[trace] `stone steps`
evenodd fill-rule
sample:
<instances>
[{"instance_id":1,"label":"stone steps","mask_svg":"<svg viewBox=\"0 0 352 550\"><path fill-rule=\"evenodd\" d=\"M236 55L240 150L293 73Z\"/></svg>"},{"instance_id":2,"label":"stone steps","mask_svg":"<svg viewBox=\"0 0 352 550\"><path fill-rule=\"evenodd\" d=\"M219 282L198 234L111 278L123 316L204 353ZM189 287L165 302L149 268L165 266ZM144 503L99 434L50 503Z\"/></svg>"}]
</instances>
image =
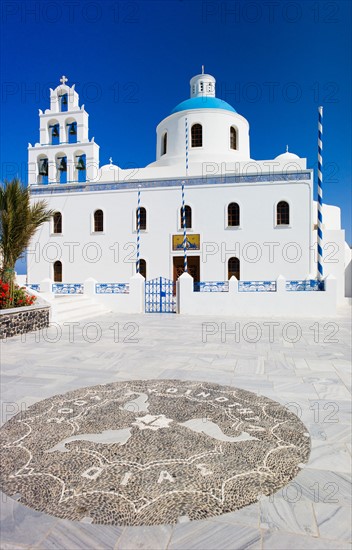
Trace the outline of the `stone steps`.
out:
<instances>
[{"instance_id":1,"label":"stone steps","mask_svg":"<svg viewBox=\"0 0 352 550\"><path fill-rule=\"evenodd\" d=\"M83 295L77 295L73 296L55 296L50 302L52 309L52 316L51 321L57 323L81 321L82 320L94 319L110 311L109 309L100 304L95 303L93 300Z\"/></svg>"}]
</instances>

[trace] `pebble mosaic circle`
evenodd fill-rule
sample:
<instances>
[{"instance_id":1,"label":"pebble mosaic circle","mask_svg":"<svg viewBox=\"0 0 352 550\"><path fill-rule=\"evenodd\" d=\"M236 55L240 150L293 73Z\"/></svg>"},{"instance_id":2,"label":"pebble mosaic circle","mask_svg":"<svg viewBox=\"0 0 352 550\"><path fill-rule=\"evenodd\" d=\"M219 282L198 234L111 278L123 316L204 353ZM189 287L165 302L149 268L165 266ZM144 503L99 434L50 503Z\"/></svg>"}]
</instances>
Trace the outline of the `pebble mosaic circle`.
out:
<instances>
[{"instance_id":1,"label":"pebble mosaic circle","mask_svg":"<svg viewBox=\"0 0 352 550\"><path fill-rule=\"evenodd\" d=\"M171 380L146 380L121 382L80 389L41 401L15 416L1 428L1 487L7 495L16 495L20 502L35 509L61 518L103 524L136 525L168 524L205 518L236 510L278 490L296 476L300 465L308 460L310 449L310 438L304 425L295 415L276 402L248 391L211 383Z\"/></svg>"}]
</instances>

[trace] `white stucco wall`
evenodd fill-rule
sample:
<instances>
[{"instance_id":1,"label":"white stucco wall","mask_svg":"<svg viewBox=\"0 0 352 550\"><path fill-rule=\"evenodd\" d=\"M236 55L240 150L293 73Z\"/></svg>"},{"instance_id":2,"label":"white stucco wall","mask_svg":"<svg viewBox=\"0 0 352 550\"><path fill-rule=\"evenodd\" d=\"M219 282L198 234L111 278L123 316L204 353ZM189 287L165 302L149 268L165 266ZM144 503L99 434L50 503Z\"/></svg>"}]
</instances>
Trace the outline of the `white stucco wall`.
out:
<instances>
[{"instance_id":1,"label":"white stucco wall","mask_svg":"<svg viewBox=\"0 0 352 550\"><path fill-rule=\"evenodd\" d=\"M156 161L148 166L161 166L173 164L178 161L184 161L185 153L185 120L187 116L189 129L189 163L216 162L224 161L231 162L250 160L249 133L249 125L246 119L237 113L219 109L195 109L190 111L177 112L164 119L157 127ZM203 129L203 147L191 147L191 129L194 124L201 124ZM232 125L237 129L237 150L230 149L230 129ZM161 139L165 131L168 135L167 153L161 156Z\"/></svg>"},{"instance_id":2,"label":"white stucco wall","mask_svg":"<svg viewBox=\"0 0 352 550\"><path fill-rule=\"evenodd\" d=\"M290 292L285 290L285 279L281 277L277 278L277 292L237 292L237 281L233 278L229 283L229 292L193 292L193 279L187 273L178 278L178 310L180 314L213 315L231 316L236 318L247 317L255 318L260 317L286 317L295 318L310 317L315 319L323 316L333 317L336 313L336 279L331 276L325 280L325 291L302 291Z\"/></svg>"},{"instance_id":3,"label":"white stucco wall","mask_svg":"<svg viewBox=\"0 0 352 550\"><path fill-rule=\"evenodd\" d=\"M186 204L192 208L192 229L188 230L188 234L200 234L201 251L189 251L189 256L200 256L200 280L227 280L227 260L234 255L241 260L241 280L274 279L280 274L288 278L304 278L312 271L310 252L312 231L311 208L311 184L307 181L293 182L265 182L261 183L200 185L185 188ZM100 282L126 282L135 270L135 247L136 239L135 216L137 204L137 190L128 188L121 190L39 195L47 200L49 207L63 214L63 233L59 235L52 234L52 224L48 223L43 226L33 240L29 253L28 270L30 282L37 282L47 277L52 278L52 263L58 259L63 262L63 281L68 282L80 282L90 276ZM172 235L183 233L180 223L181 181L177 187L142 188L141 193L141 205L147 209L147 230L141 232L140 255L147 263L147 279L162 276L173 279L173 256L182 256L184 252L172 252ZM276 205L279 200L286 200L290 206L290 226L276 226L275 213ZM237 202L240 206L240 227L227 227L227 207L230 202ZM93 233L93 215L96 208L104 211L104 233Z\"/></svg>"}]
</instances>

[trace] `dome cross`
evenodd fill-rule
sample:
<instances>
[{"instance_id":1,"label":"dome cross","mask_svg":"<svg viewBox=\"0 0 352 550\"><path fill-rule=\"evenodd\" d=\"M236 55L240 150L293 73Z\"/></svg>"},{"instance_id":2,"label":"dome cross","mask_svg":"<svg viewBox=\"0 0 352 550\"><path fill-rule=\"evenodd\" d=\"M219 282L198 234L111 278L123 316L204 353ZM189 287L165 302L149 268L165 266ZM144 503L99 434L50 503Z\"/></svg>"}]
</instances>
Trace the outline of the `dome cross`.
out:
<instances>
[{"instance_id":1,"label":"dome cross","mask_svg":"<svg viewBox=\"0 0 352 550\"><path fill-rule=\"evenodd\" d=\"M68 80L68 78L64 75L63 75L60 80L60 81L64 86L65 84Z\"/></svg>"}]
</instances>

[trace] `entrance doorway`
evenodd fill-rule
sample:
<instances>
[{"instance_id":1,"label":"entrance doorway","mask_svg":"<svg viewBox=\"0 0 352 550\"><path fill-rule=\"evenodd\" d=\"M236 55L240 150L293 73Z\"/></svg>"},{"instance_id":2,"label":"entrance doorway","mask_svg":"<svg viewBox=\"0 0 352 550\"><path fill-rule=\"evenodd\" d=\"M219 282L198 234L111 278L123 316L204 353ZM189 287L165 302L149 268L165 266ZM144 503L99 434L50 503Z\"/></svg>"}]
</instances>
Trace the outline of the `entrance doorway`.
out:
<instances>
[{"instance_id":1,"label":"entrance doorway","mask_svg":"<svg viewBox=\"0 0 352 550\"><path fill-rule=\"evenodd\" d=\"M187 259L188 268L188 272L193 278L195 282L199 282L200 278L200 256L188 256ZM173 256L173 279L175 283L178 278L184 271L184 258L180 256Z\"/></svg>"}]
</instances>

